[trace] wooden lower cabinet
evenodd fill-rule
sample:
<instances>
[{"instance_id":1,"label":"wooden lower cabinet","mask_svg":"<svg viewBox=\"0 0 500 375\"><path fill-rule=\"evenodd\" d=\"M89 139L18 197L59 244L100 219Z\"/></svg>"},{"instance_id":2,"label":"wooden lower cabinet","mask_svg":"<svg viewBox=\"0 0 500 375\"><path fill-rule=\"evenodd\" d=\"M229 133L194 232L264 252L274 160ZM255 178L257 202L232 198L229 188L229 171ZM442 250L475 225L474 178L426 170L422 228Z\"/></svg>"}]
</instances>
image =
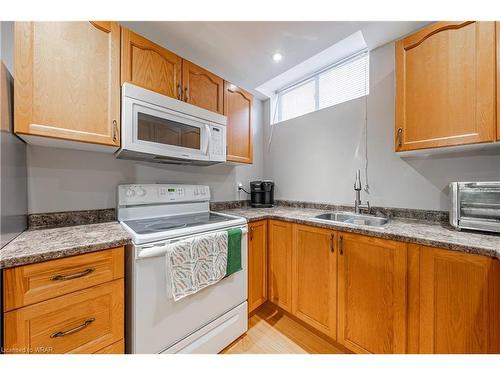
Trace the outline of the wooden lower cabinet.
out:
<instances>
[{"instance_id":1,"label":"wooden lower cabinet","mask_svg":"<svg viewBox=\"0 0 500 375\"><path fill-rule=\"evenodd\" d=\"M407 305L406 301L407 289L407 244L403 243L355 234L339 233L338 278L338 342L356 353L405 353L407 345Z\"/></svg>"},{"instance_id":2,"label":"wooden lower cabinet","mask_svg":"<svg viewBox=\"0 0 500 375\"><path fill-rule=\"evenodd\" d=\"M337 269L337 256L335 251L336 231L303 225L293 225L292 284L292 313L316 329L335 339L336 334Z\"/></svg>"},{"instance_id":3,"label":"wooden lower cabinet","mask_svg":"<svg viewBox=\"0 0 500 375\"><path fill-rule=\"evenodd\" d=\"M269 263L268 284L268 297L270 301L285 310L291 312L292 302L291 304L292 296L292 224L287 222L278 221L274 220L270 220L268 224L268 259Z\"/></svg>"},{"instance_id":4,"label":"wooden lower cabinet","mask_svg":"<svg viewBox=\"0 0 500 375\"><path fill-rule=\"evenodd\" d=\"M119 247L45 262L6 269L3 273L3 303L4 307L3 326L3 340L5 354L44 354L83 353L88 354L100 352L109 353L123 353L124 325L124 247Z\"/></svg>"},{"instance_id":5,"label":"wooden lower cabinet","mask_svg":"<svg viewBox=\"0 0 500 375\"><path fill-rule=\"evenodd\" d=\"M249 313L253 311L264 303L267 299L267 275L268 271L267 262L267 220L262 220L260 221L249 223L248 250L248 307Z\"/></svg>"},{"instance_id":6,"label":"wooden lower cabinet","mask_svg":"<svg viewBox=\"0 0 500 375\"><path fill-rule=\"evenodd\" d=\"M357 234L338 232L313 226L289 223L277 220L269 220L267 229L268 243L268 293L269 301L289 312L302 321L355 353L500 353L500 260L482 256L394 241ZM254 264L250 260L250 289L261 291L265 278L255 271L262 263L260 250ZM255 226L253 243L250 248L262 248L264 220L250 224ZM249 304L259 305L265 298L262 293L252 291L249 295Z\"/></svg>"},{"instance_id":7,"label":"wooden lower cabinet","mask_svg":"<svg viewBox=\"0 0 500 375\"><path fill-rule=\"evenodd\" d=\"M500 353L500 261L487 257L421 246L420 252L419 274L414 276L419 278L419 302L417 306L419 310L415 316L419 317L418 352L423 353Z\"/></svg>"}]
</instances>

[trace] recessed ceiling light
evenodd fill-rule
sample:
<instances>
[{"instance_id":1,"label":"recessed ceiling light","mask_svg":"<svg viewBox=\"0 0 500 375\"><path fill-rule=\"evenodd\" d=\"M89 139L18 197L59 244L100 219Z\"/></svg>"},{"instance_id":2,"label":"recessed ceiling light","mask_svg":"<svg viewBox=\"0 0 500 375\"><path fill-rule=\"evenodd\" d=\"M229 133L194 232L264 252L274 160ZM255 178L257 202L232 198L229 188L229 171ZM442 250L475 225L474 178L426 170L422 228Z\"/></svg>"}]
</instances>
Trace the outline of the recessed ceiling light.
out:
<instances>
[{"instance_id":1,"label":"recessed ceiling light","mask_svg":"<svg viewBox=\"0 0 500 375\"><path fill-rule=\"evenodd\" d=\"M275 62L278 62L282 60L282 56L281 54L277 52L278 53L275 53L272 57Z\"/></svg>"}]
</instances>

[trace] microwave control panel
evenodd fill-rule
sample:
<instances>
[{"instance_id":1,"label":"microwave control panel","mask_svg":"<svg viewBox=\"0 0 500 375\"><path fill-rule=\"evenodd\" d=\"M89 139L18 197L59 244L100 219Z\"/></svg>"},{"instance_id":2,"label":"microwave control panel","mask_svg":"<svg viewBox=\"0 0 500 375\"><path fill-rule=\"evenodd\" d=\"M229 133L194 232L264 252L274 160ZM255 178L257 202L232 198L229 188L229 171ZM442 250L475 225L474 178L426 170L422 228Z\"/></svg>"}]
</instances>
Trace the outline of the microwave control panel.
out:
<instances>
[{"instance_id":1,"label":"microwave control panel","mask_svg":"<svg viewBox=\"0 0 500 375\"><path fill-rule=\"evenodd\" d=\"M226 152L225 147L225 142L224 142L226 135L224 127L211 126L211 133L210 152L211 156L217 157L217 159L222 158L225 160L225 156Z\"/></svg>"}]
</instances>

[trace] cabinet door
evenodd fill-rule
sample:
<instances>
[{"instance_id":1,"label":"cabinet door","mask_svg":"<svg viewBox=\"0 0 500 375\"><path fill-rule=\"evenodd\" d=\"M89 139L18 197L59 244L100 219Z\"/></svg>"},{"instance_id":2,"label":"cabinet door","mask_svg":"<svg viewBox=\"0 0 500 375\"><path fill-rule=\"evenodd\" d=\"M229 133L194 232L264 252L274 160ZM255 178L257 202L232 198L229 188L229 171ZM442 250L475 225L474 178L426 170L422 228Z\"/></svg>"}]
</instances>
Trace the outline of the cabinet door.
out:
<instances>
[{"instance_id":1,"label":"cabinet door","mask_svg":"<svg viewBox=\"0 0 500 375\"><path fill-rule=\"evenodd\" d=\"M401 151L467 144L492 141L496 139L495 68L495 22L438 22L396 43L396 110L395 143L396 151Z\"/></svg>"},{"instance_id":2,"label":"cabinet door","mask_svg":"<svg viewBox=\"0 0 500 375\"><path fill-rule=\"evenodd\" d=\"M251 164L253 160L253 139L252 126L251 122L252 118L251 111L252 113L253 96L249 93L226 81L224 87L224 115L228 117L227 130L227 160L231 161Z\"/></svg>"},{"instance_id":3,"label":"cabinet door","mask_svg":"<svg viewBox=\"0 0 500 375\"><path fill-rule=\"evenodd\" d=\"M336 232L330 230L302 225L294 225L293 253L292 262L293 268L292 275L292 313L320 331L335 339L336 335L337 269L337 257L335 251Z\"/></svg>"},{"instance_id":4,"label":"cabinet door","mask_svg":"<svg viewBox=\"0 0 500 375\"><path fill-rule=\"evenodd\" d=\"M208 71L194 64L187 60L183 60L182 63L183 100L189 103L214 112L222 114L223 112L223 103L224 83L223 79Z\"/></svg>"},{"instance_id":5,"label":"cabinet door","mask_svg":"<svg viewBox=\"0 0 500 375\"><path fill-rule=\"evenodd\" d=\"M120 26L114 22L15 22L15 132L20 134L40 136L99 144L116 146L120 145Z\"/></svg>"},{"instance_id":6,"label":"cabinet door","mask_svg":"<svg viewBox=\"0 0 500 375\"><path fill-rule=\"evenodd\" d=\"M181 100L182 97L181 76L182 58L178 56L170 51L131 31L122 27L122 72L122 83L128 82L173 98Z\"/></svg>"},{"instance_id":7,"label":"cabinet door","mask_svg":"<svg viewBox=\"0 0 500 375\"><path fill-rule=\"evenodd\" d=\"M407 310L406 305L407 284L406 280L407 260L407 244L355 234L339 233L338 275L338 340L341 344L357 353L406 353Z\"/></svg>"},{"instance_id":8,"label":"cabinet door","mask_svg":"<svg viewBox=\"0 0 500 375\"><path fill-rule=\"evenodd\" d=\"M420 330L419 349L420 353L500 353L500 338L499 321L500 311L500 272L499 261L486 257L427 247L422 247L420 259Z\"/></svg>"},{"instance_id":9,"label":"cabinet door","mask_svg":"<svg viewBox=\"0 0 500 375\"><path fill-rule=\"evenodd\" d=\"M497 140L500 141L500 21L496 21L496 41L497 45L496 49L497 53L496 59L497 75L497 112L496 110L497 118L496 116L497 122Z\"/></svg>"},{"instance_id":10,"label":"cabinet door","mask_svg":"<svg viewBox=\"0 0 500 375\"><path fill-rule=\"evenodd\" d=\"M292 291L291 287L292 267L292 227L291 223L269 220L268 232L269 272L269 300L285 310L291 312L291 307Z\"/></svg>"},{"instance_id":11,"label":"cabinet door","mask_svg":"<svg viewBox=\"0 0 500 375\"><path fill-rule=\"evenodd\" d=\"M249 248L248 291L248 307L250 313L261 305L267 300L267 274L268 270L267 263L267 220L263 220L261 221L253 222L249 224L249 234L248 239L249 243L248 250Z\"/></svg>"}]
</instances>

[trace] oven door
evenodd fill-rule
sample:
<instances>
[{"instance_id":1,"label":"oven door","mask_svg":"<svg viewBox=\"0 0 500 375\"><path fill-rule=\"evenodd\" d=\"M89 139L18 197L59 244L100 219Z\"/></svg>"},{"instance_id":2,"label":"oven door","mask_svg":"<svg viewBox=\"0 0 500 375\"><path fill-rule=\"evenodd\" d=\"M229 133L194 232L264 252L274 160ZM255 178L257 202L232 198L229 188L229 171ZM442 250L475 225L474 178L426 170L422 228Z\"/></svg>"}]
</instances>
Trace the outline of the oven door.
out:
<instances>
[{"instance_id":1,"label":"oven door","mask_svg":"<svg viewBox=\"0 0 500 375\"><path fill-rule=\"evenodd\" d=\"M167 287L167 271L164 246L171 240L135 246L133 251L127 251L127 330L126 334L127 352L141 354L150 354L164 352L175 345L188 346L193 340L197 340L196 336L212 323L242 304L247 300L247 272L248 268L247 253L247 226L237 226L242 229L241 249L242 255L242 270L227 277L215 284L177 301L172 298ZM233 337L231 341L215 343L222 349L237 337ZM177 240L192 237L192 235L175 238ZM218 324L219 329L229 324ZM219 340L225 335L217 335ZM215 231L226 230L230 228L223 228ZM230 315L228 320L235 319Z\"/></svg>"},{"instance_id":2,"label":"oven door","mask_svg":"<svg viewBox=\"0 0 500 375\"><path fill-rule=\"evenodd\" d=\"M124 97L122 101L123 120L122 137L122 149L129 151L145 154L154 155L158 157L195 160L209 160L210 123L186 114L161 107L128 97Z\"/></svg>"}]
</instances>

